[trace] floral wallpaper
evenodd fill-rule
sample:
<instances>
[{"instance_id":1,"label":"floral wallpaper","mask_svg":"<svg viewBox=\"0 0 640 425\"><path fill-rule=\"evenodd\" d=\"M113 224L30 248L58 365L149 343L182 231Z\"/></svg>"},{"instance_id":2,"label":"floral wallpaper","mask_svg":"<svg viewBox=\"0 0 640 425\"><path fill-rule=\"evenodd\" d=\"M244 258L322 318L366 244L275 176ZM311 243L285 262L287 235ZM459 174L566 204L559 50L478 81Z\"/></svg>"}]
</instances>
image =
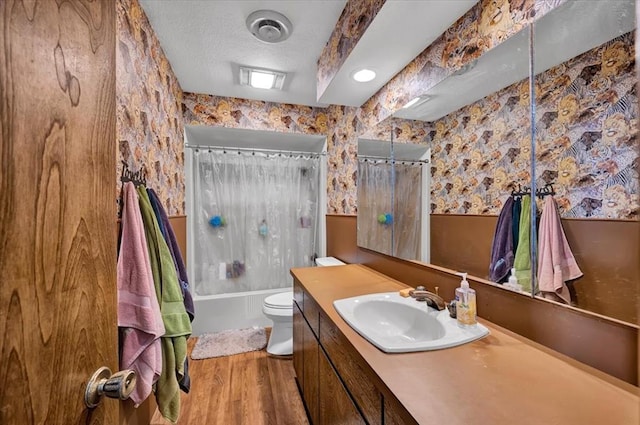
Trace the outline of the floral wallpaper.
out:
<instances>
[{"instance_id":1,"label":"floral wallpaper","mask_svg":"<svg viewBox=\"0 0 640 425\"><path fill-rule=\"evenodd\" d=\"M538 76L536 80L536 168L537 186L553 182L560 211L563 217L582 217L624 219L638 219L638 171L640 167L637 132L638 120L638 99L636 90L635 55L635 30L604 44Z\"/></svg>"},{"instance_id":2,"label":"floral wallpaper","mask_svg":"<svg viewBox=\"0 0 640 425\"><path fill-rule=\"evenodd\" d=\"M122 162L126 163L133 172L143 167L147 170L147 185L156 190L169 215L183 215L185 211L184 195L185 191L184 180L183 123L181 107L182 99L182 90L145 14L137 0L118 0L116 4L117 12L116 88L117 110L117 122L116 129L118 148L117 174L119 199Z\"/></svg>"},{"instance_id":3,"label":"floral wallpaper","mask_svg":"<svg viewBox=\"0 0 640 425\"><path fill-rule=\"evenodd\" d=\"M317 99L319 99L330 83L368 27L384 4L386 0L348 0L329 39L322 52L318 60L317 85Z\"/></svg>"},{"instance_id":4,"label":"floral wallpaper","mask_svg":"<svg viewBox=\"0 0 640 425\"><path fill-rule=\"evenodd\" d=\"M633 31L538 75L535 80L536 102L536 182L539 187L552 182L562 217L638 219L638 140L636 134L638 111L636 88L634 37ZM507 194L518 184L527 185L530 180L530 132L528 96L529 85L526 79L434 122L432 137L432 213L498 214Z\"/></svg>"},{"instance_id":5,"label":"floral wallpaper","mask_svg":"<svg viewBox=\"0 0 640 425\"><path fill-rule=\"evenodd\" d=\"M328 180L327 184L328 190L327 196L328 202L327 210L329 214L357 214L357 192L356 188L357 176L357 140L360 129L357 114L358 108L354 107L340 106L333 105L328 108L329 113L330 131L328 138Z\"/></svg>"},{"instance_id":6,"label":"floral wallpaper","mask_svg":"<svg viewBox=\"0 0 640 425\"><path fill-rule=\"evenodd\" d=\"M327 134L329 125L327 112L325 108L251 100L246 99L223 97L203 94L183 93L183 114L186 125L205 125L234 128L277 131L289 133L320 134Z\"/></svg>"},{"instance_id":7,"label":"floral wallpaper","mask_svg":"<svg viewBox=\"0 0 640 425\"><path fill-rule=\"evenodd\" d=\"M328 172L327 180L328 214L356 214L356 197L355 184L357 165L356 159L357 147L357 131L356 108L333 106L326 108L316 108L308 106L294 105L190 93L183 93L183 112L186 125L203 125L309 134L327 135L327 150Z\"/></svg>"}]
</instances>

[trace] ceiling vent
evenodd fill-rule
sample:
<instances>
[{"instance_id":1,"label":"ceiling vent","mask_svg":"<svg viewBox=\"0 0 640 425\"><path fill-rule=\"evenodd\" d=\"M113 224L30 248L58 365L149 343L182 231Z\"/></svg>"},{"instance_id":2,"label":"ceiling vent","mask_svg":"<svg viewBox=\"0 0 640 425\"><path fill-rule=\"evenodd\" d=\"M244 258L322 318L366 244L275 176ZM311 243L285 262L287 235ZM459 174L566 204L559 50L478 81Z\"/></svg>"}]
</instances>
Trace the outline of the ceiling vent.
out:
<instances>
[{"instance_id":1,"label":"ceiling vent","mask_svg":"<svg viewBox=\"0 0 640 425\"><path fill-rule=\"evenodd\" d=\"M247 28L256 38L264 42L271 43L278 43L287 39L290 35L292 31L292 24L285 16L277 12L269 10L258 10L250 14L246 21Z\"/></svg>"}]
</instances>

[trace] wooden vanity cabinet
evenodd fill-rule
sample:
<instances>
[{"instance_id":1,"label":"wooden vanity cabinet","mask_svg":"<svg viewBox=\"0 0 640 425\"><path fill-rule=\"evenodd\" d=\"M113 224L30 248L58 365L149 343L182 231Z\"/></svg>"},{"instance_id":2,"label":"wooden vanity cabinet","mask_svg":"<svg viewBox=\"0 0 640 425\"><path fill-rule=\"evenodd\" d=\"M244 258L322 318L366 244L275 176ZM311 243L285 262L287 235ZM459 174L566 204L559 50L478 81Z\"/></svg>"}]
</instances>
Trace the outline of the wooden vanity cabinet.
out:
<instances>
[{"instance_id":1,"label":"wooden vanity cabinet","mask_svg":"<svg viewBox=\"0 0 640 425\"><path fill-rule=\"evenodd\" d=\"M293 361L298 383L312 425L359 424L379 425L388 424L408 425L417 424L396 399L388 392L375 373L341 332L317 304L314 299L305 292L299 283L294 281L294 292L299 294L301 298L295 298L293 317Z\"/></svg>"}]
</instances>

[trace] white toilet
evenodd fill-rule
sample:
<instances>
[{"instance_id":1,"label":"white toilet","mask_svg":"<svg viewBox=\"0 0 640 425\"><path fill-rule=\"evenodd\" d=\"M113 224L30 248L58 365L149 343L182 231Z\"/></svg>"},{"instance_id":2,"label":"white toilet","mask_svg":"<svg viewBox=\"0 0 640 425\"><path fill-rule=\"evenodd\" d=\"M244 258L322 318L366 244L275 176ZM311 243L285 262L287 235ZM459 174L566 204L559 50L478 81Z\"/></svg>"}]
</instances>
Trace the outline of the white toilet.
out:
<instances>
[{"instance_id":1,"label":"white toilet","mask_svg":"<svg viewBox=\"0 0 640 425\"><path fill-rule=\"evenodd\" d=\"M267 347L267 353L280 356L291 355L293 351L293 332L292 328L293 298L293 293L291 289L290 291L278 293L265 298L263 304L263 312L267 318L273 321L273 325ZM331 266L346 265L343 262L333 257L322 257L316 259L316 266Z\"/></svg>"}]
</instances>

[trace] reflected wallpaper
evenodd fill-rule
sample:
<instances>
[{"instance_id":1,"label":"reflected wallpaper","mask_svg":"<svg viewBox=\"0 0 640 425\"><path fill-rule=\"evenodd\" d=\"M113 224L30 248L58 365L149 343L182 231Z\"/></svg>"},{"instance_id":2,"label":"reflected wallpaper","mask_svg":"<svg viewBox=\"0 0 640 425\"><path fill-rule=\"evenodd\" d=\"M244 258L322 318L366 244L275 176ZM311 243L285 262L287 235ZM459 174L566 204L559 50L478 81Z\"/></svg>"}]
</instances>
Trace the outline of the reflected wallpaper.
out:
<instances>
[{"instance_id":1,"label":"reflected wallpaper","mask_svg":"<svg viewBox=\"0 0 640 425\"><path fill-rule=\"evenodd\" d=\"M544 73L536 78L537 103L536 126L537 186L555 182L556 197L562 217L582 217L624 219L638 219L638 176L639 164L637 131L638 121L638 100L636 89L634 31L617 38Z\"/></svg>"},{"instance_id":2,"label":"reflected wallpaper","mask_svg":"<svg viewBox=\"0 0 640 425\"><path fill-rule=\"evenodd\" d=\"M635 86L634 36L631 32L536 76L536 129L537 185L553 184L562 217L629 219L638 219L638 140L636 136L638 103ZM436 121L433 135L432 192L432 212L458 214L498 214L505 199L516 184L526 185L529 178L529 152L528 80L509 87Z\"/></svg>"},{"instance_id":3,"label":"reflected wallpaper","mask_svg":"<svg viewBox=\"0 0 640 425\"><path fill-rule=\"evenodd\" d=\"M431 140L432 144L432 192L431 213L437 213L497 215L505 199L518 182L525 186L529 180L530 148L529 104L528 93L529 88L528 79L500 91L450 114L435 122Z\"/></svg>"}]
</instances>

